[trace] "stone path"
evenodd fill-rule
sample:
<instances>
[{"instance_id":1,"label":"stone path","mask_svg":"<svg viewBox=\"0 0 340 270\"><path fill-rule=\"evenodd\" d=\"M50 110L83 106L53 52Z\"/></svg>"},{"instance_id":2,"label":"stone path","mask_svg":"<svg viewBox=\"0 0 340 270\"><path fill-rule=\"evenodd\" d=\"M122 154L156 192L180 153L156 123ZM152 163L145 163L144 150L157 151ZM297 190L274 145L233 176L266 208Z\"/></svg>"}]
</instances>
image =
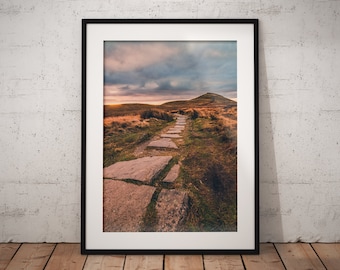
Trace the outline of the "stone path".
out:
<instances>
[{"instance_id":1,"label":"stone path","mask_svg":"<svg viewBox=\"0 0 340 270\"><path fill-rule=\"evenodd\" d=\"M103 172L104 182L104 231L129 231L134 232L139 231L147 208L156 190L152 183L170 163L173 157L170 155L163 155L159 151L160 155L147 156L128 161L124 161L118 162L108 167L104 168ZM155 224L156 231L176 231L186 215L188 207L188 196L186 192L168 188L160 187L158 192L160 192L156 203L156 207L158 224ZM182 115L177 115L176 123L149 143L143 152L147 153L149 149L159 149L177 151L178 147L174 140L182 138L182 132L184 131L187 119ZM178 177L180 172L180 164L174 164L162 181L163 183L170 184L174 183ZM142 185L124 182L131 180L139 181Z\"/></svg>"},{"instance_id":2,"label":"stone path","mask_svg":"<svg viewBox=\"0 0 340 270\"><path fill-rule=\"evenodd\" d=\"M149 204L156 189L155 187L144 185L139 186L121 181L104 180L103 209L104 231L109 232L113 231L128 232L138 231L142 223L142 219L147 207Z\"/></svg>"},{"instance_id":3,"label":"stone path","mask_svg":"<svg viewBox=\"0 0 340 270\"><path fill-rule=\"evenodd\" d=\"M179 174L180 169L180 165L179 164L175 164L171 169L167 175L163 180L163 182L172 183L176 180Z\"/></svg>"},{"instance_id":4,"label":"stone path","mask_svg":"<svg viewBox=\"0 0 340 270\"><path fill-rule=\"evenodd\" d=\"M163 138L156 140L149 143L148 147L163 148L169 148L176 149L178 148L176 144L169 138Z\"/></svg>"},{"instance_id":5,"label":"stone path","mask_svg":"<svg viewBox=\"0 0 340 270\"><path fill-rule=\"evenodd\" d=\"M152 157L143 157L138 159L127 161L118 162L108 167L104 168L103 173L103 178L109 178L119 180L130 179L140 181L147 183L151 183L152 180L162 171L172 158L172 156L154 156Z\"/></svg>"},{"instance_id":6,"label":"stone path","mask_svg":"<svg viewBox=\"0 0 340 270\"><path fill-rule=\"evenodd\" d=\"M166 133L167 134L162 134L161 137L164 138L182 138L182 136L178 134L174 134Z\"/></svg>"},{"instance_id":7,"label":"stone path","mask_svg":"<svg viewBox=\"0 0 340 270\"><path fill-rule=\"evenodd\" d=\"M163 189L159 195L158 198L156 207L158 220L159 220L157 227L157 231L168 232L174 232L182 222L186 214L188 207L188 196L186 192L173 189L169 190Z\"/></svg>"}]
</instances>

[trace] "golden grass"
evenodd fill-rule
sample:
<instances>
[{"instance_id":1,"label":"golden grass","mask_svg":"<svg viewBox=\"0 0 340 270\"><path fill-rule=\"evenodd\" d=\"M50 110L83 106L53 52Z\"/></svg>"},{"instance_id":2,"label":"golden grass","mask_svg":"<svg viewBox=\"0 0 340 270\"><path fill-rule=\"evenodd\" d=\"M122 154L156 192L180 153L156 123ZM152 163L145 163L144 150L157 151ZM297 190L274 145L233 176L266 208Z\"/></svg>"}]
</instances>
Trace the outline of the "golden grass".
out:
<instances>
[{"instance_id":1,"label":"golden grass","mask_svg":"<svg viewBox=\"0 0 340 270\"><path fill-rule=\"evenodd\" d=\"M143 149L145 143L166 127L175 124L163 118L159 119L152 113L149 120L140 118L147 111L160 111L167 113L174 111L187 115L187 124L181 139L176 141L180 145L175 157L181 165L181 172L177 180L171 188L185 190L190 198L190 208L179 231L235 231L237 227L237 108L236 104L225 103L211 104L196 101L183 103L176 102L172 108L171 104L161 108L150 106L143 106L139 104L113 107L108 105L105 109L106 116L103 120L105 129L104 140L104 166L108 166L116 162L135 158L136 148ZM147 218L152 224L155 212L152 207ZM156 187L162 187L162 183L157 182Z\"/></svg>"},{"instance_id":2,"label":"golden grass","mask_svg":"<svg viewBox=\"0 0 340 270\"><path fill-rule=\"evenodd\" d=\"M125 115L123 116L105 117L104 120L104 127L108 127L112 125L112 123L116 123L120 124L125 123L129 125L130 126L138 126L136 125L142 126L146 126L149 124L147 120L145 120L141 119L139 115Z\"/></svg>"}]
</instances>

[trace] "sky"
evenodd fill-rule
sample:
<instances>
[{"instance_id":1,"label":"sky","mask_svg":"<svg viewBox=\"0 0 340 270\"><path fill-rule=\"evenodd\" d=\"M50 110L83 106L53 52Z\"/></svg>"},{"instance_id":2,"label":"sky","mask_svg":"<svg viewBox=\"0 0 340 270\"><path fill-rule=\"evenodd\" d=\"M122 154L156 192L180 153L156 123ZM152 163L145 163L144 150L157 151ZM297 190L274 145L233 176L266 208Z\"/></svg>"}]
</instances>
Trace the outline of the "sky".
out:
<instances>
[{"instance_id":1,"label":"sky","mask_svg":"<svg viewBox=\"0 0 340 270\"><path fill-rule=\"evenodd\" d=\"M104 104L144 103L151 104L161 104L167 101L192 99L208 92L219 94L225 97L236 98L237 84L237 41L178 41L172 42L138 41L134 42L116 41L104 41Z\"/></svg>"}]
</instances>

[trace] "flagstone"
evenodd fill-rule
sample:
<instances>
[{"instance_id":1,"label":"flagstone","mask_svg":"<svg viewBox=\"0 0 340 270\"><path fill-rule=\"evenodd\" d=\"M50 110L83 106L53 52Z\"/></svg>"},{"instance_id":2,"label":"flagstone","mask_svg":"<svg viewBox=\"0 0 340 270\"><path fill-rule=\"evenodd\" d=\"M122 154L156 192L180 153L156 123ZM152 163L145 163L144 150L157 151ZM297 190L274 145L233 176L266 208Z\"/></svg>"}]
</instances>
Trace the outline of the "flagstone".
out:
<instances>
[{"instance_id":1,"label":"flagstone","mask_svg":"<svg viewBox=\"0 0 340 270\"><path fill-rule=\"evenodd\" d=\"M178 134L173 134L169 133L171 134L165 133L167 134L162 134L161 137L164 138L181 138L182 136Z\"/></svg>"},{"instance_id":2,"label":"flagstone","mask_svg":"<svg viewBox=\"0 0 340 270\"><path fill-rule=\"evenodd\" d=\"M156 205L156 209L157 213L158 223L156 227L156 231L163 232L173 232L178 230L178 226L182 224L187 213L188 207L188 196L186 192L174 189L169 190L164 188L160 193Z\"/></svg>"},{"instance_id":3,"label":"flagstone","mask_svg":"<svg viewBox=\"0 0 340 270\"><path fill-rule=\"evenodd\" d=\"M145 185L137 185L115 180L104 180L103 207L103 227L104 232L135 232L139 231L142 224L144 215L149 204L156 189L157 188Z\"/></svg>"},{"instance_id":4,"label":"flagstone","mask_svg":"<svg viewBox=\"0 0 340 270\"><path fill-rule=\"evenodd\" d=\"M169 134L178 134L182 132L182 130L180 129L171 129L166 132Z\"/></svg>"},{"instance_id":5,"label":"flagstone","mask_svg":"<svg viewBox=\"0 0 340 270\"><path fill-rule=\"evenodd\" d=\"M104 178L118 179L122 180L123 179L130 179L140 181L147 183L151 183L152 180L162 171L172 158L172 156L147 156L149 157L144 157L128 161L124 161L118 162L108 167L104 168L103 173Z\"/></svg>"},{"instance_id":6,"label":"flagstone","mask_svg":"<svg viewBox=\"0 0 340 270\"><path fill-rule=\"evenodd\" d=\"M179 174L180 170L180 166L179 164L175 164L170 170L167 175L163 180L163 182L172 183L176 180Z\"/></svg>"},{"instance_id":7,"label":"flagstone","mask_svg":"<svg viewBox=\"0 0 340 270\"><path fill-rule=\"evenodd\" d=\"M149 143L148 147L165 148L169 148L176 149L178 148L176 144L169 138L161 138L161 139L153 141Z\"/></svg>"}]
</instances>

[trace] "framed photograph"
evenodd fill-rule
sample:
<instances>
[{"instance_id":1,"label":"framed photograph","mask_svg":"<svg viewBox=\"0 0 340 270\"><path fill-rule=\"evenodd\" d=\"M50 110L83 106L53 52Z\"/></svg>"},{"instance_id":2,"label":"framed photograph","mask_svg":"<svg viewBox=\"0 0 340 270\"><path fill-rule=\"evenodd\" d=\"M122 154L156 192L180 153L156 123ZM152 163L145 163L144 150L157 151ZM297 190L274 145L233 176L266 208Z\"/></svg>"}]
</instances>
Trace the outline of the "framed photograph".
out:
<instances>
[{"instance_id":1,"label":"framed photograph","mask_svg":"<svg viewBox=\"0 0 340 270\"><path fill-rule=\"evenodd\" d=\"M258 21L254 19L128 19L83 19L82 24L82 157L81 246L83 254L257 254L259 250L258 112Z\"/></svg>"}]
</instances>

